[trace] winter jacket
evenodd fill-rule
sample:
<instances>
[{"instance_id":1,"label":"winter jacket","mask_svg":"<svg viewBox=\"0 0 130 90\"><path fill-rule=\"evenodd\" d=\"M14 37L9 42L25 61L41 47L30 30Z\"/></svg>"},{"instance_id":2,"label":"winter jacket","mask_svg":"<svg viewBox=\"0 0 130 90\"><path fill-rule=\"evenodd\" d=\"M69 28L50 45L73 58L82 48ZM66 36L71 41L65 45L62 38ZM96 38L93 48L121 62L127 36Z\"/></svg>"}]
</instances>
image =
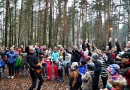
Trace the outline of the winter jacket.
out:
<instances>
[{"instance_id":1,"label":"winter jacket","mask_svg":"<svg viewBox=\"0 0 130 90\"><path fill-rule=\"evenodd\" d=\"M87 58L84 53L83 49L81 49L81 51L82 59L80 60L86 60L87 63L90 59Z\"/></svg>"},{"instance_id":2,"label":"winter jacket","mask_svg":"<svg viewBox=\"0 0 130 90\"><path fill-rule=\"evenodd\" d=\"M55 59L59 59L59 53L57 52L53 52L52 55L52 60L55 61L57 60Z\"/></svg>"},{"instance_id":3,"label":"winter jacket","mask_svg":"<svg viewBox=\"0 0 130 90\"><path fill-rule=\"evenodd\" d=\"M58 70L63 70L64 63L62 59L60 62L60 59L57 65L58 65Z\"/></svg>"},{"instance_id":4,"label":"winter jacket","mask_svg":"<svg viewBox=\"0 0 130 90\"><path fill-rule=\"evenodd\" d=\"M17 61L17 55L19 54L14 51L10 51L6 53L7 57L8 57L7 62L10 63L15 63L16 59Z\"/></svg>"},{"instance_id":5,"label":"winter jacket","mask_svg":"<svg viewBox=\"0 0 130 90\"><path fill-rule=\"evenodd\" d=\"M124 90L124 88L127 84L127 83L126 79L121 76L123 75L116 75L112 76L109 78L107 82L108 82L106 86L105 90Z\"/></svg>"},{"instance_id":6,"label":"winter jacket","mask_svg":"<svg viewBox=\"0 0 130 90\"><path fill-rule=\"evenodd\" d=\"M122 64L121 67L119 74L121 74L127 81L128 86L127 84L126 89L126 90L130 90L130 62L126 64Z\"/></svg>"},{"instance_id":7,"label":"winter jacket","mask_svg":"<svg viewBox=\"0 0 130 90\"><path fill-rule=\"evenodd\" d=\"M81 73L84 74L86 73L86 69L87 65L86 64L82 66L80 64L79 69L79 71L78 82L82 83L81 74Z\"/></svg>"},{"instance_id":8,"label":"winter jacket","mask_svg":"<svg viewBox=\"0 0 130 90\"><path fill-rule=\"evenodd\" d=\"M36 64L38 64L38 60L36 55L33 53L28 53L27 56L27 61L29 65L31 78L36 78L35 71L34 69L40 69L42 67Z\"/></svg>"},{"instance_id":9,"label":"winter jacket","mask_svg":"<svg viewBox=\"0 0 130 90\"><path fill-rule=\"evenodd\" d=\"M81 77L82 81L82 85L81 86L82 90L92 90L92 82L94 74L94 71L88 71L85 73L86 74Z\"/></svg>"},{"instance_id":10,"label":"winter jacket","mask_svg":"<svg viewBox=\"0 0 130 90\"><path fill-rule=\"evenodd\" d=\"M8 62L7 61L5 58L4 52L0 52L1 58L4 62Z\"/></svg>"},{"instance_id":11,"label":"winter jacket","mask_svg":"<svg viewBox=\"0 0 130 90\"><path fill-rule=\"evenodd\" d=\"M64 61L64 66L65 68L68 67L69 62L70 63L69 59L68 59Z\"/></svg>"},{"instance_id":12,"label":"winter jacket","mask_svg":"<svg viewBox=\"0 0 130 90\"><path fill-rule=\"evenodd\" d=\"M80 62L81 56L82 58L81 52L80 52L77 50L75 50L75 52L77 56L76 61L79 62Z\"/></svg>"},{"instance_id":13,"label":"winter jacket","mask_svg":"<svg viewBox=\"0 0 130 90\"><path fill-rule=\"evenodd\" d=\"M77 81L79 73L79 72L78 68L77 70L71 70L70 76L69 85L71 87L77 87Z\"/></svg>"},{"instance_id":14,"label":"winter jacket","mask_svg":"<svg viewBox=\"0 0 130 90\"><path fill-rule=\"evenodd\" d=\"M22 55L21 65L26 65L27 63L27 54L28 53L24 52L20 54Z\"/></svg>"},{"instance_id":15,"label":"winter jacket","mask_svg":"<svg viewBox=\"0 0 130 90\"><path fill-rule=\"evenodd\" d=\"M3 63L4 65L2 58L0 61L0 65L1 67L0 68L3 67Z\"/></svg>"},{"instance_id":16,"label":"winter jacket","mask_svg":"<svg viewBox=\"0 0 130 90\"><path fill-rule=\"evenodd\" d=\"M63 51L59 50L58 49L59 56L63 56Z\"/></svg>"},{"instance_id":17,"label":"winter jacket","mask_svg":"<svg viewBox=\"0 0 130 90\"><path fill-rule=\"evenodd\" d=\"M93 61L93 62L95 65L94 70L94 74L93 85L98 85L100 73L101 73L101 63L97 61Z\"/></svg>"},{"instance_id":18,"label":"winter jacket","mask_svg":"<svg viewBox=\"0 0 130 90\"><path fill-rule=\"evenodd\" d=\"M71 63L75 62L79 62L78 58L79 60L78 56L78 53L75 51L73 49L71 53L67 48L66 50L67 52L71 54Z\"/></svg>"},{"instance_id":19,"label":"winter jacket","mask_svg":"<svg viewBox=\"0 0 130 90\"><path fill-rule=\"evenodd\" d=\"M16 66L20 66L21 64L21 60L20 56L18 56L16 62L15 60L15 64Z\"/></svg>"},{"instance_id":20,"label":"winter jacket","mask_svg":"<svg viewBox=\"0 0 130 90\"><path fill-rule=\"evenodd\" d=\"M44 60L47 64L47 68L48 67L52 66L52 61Z\"/></svg>"}]
</instances>

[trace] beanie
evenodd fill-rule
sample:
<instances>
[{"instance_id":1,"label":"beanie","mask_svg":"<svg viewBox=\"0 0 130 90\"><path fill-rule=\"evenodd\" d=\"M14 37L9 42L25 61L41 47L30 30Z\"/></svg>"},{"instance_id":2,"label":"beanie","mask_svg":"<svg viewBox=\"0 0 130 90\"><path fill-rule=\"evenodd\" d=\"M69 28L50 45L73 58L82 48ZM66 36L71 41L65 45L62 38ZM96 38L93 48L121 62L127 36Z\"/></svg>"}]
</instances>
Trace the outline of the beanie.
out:
<instances>
[{"instance_id":1,"label":"beanie","mask_svg":"<svg viewBox=\"0 0 130 90\"><path fill-rule=\"evenodd\" d=\"M112 75L116 75L117 71L118 73L120 69L119 65L115 64L110 65L107 69L107 71Z\"/></svg>"},{"instance_id":2,"label":"beanie","mask_svg":"<svg viewBox=\"0 0 130 90\"><path fill-rule=\"evenodd\" d=\"M98 55L97 53L94 53L90 56L93 58L97 60L99 56Z\"/></svg>"},{"instance_id":3,"label":"beanie","mask_svg":"<svg viewBox=\"0 0 130 90\"><path fill-rule=\"evenodd\" d=\"M89 70L94 70L95 65L93 64L95 63L89 63L88 62L87 67Z\"/></svg>"},{"instance_id":4,"label":"beanie","mask_svg":"<svg viewBox=\"0 0 130 90\"><path fill-rule=\"evenodd\" d=\"M25 52L29 53L29 47L26 47L25 50Z\"/></svg>"}]
</instances>

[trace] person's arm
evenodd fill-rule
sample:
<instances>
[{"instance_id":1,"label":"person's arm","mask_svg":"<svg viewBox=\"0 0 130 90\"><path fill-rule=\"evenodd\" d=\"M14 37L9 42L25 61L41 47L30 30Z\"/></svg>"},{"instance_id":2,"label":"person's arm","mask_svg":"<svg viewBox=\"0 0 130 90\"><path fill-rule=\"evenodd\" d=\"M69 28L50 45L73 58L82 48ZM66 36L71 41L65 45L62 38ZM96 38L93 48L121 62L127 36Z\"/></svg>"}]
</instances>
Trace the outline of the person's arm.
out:
<instances>
[{"instance_id":1,"label":"person's arm","mask_svg":"<svg viewBox=\"0 0 130 90\"><path fill-rule=\"evenodd\" d=\"M121 53L121 49L119 43L117 42L117 38L115 41L116 41L117 50L117 54L119 54L120 51Z\"/></svg>"},{"instance_id":2,"label":"person's arm","mask_svg":"<svg viewBox=\"0 0 130 90\"><path fill-rule=\"evenodd\" d=\"M85 52L86 50L86 49L84 45L85 44L82 44L82 48Z\"/></svg>"},{"instance_id":3,"label":"person's arm","mask_svg":"<svg viewBox=\"0 0 130 90\"><path fill-rule=\"evenodd\" d=\"M74 79L73 80L72 87L76 87L75 86L77 82L78 76L75 72L74 75Z\"/></svg>"},{"instance_id":4,"label":"person's arm","mask_svg":"<svg viewBox=\"0 0 130 90\"><path fill-rule=\"evenodd\" d=\"M67 49L65 49L68 53L73 54L72 52L71 52Z\"/></svg>"},{"instance_id":5,"label":"person's arm","mask_svg":"<svg viewBox=\"0 0 130 90\"><path fill-rule=\"evenodd\" d=\"M32 57L27 57L27 60L31 68L38 69L42 68L41 67L40 65L35 65Z\"/></svg>"},{"instance_id":6,"label":"person's arm","mask_svg":"<svg viewBox=\"0 0 130 90\"><path fill-rule=\"evenodd\" d=\"M16 61L18 57L18 53L14 52L15 53L14 62Z\"/></svg>"}]
</instances>

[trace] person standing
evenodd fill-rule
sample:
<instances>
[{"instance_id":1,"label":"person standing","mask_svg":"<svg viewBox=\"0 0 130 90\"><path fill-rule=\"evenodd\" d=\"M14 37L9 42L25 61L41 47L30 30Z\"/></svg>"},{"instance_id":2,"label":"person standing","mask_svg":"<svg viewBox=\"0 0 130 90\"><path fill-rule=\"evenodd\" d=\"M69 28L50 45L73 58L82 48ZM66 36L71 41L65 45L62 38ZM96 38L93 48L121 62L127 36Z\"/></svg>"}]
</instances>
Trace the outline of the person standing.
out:
<instances>
[{"instance_id":1,"label":"person standing","mask_svg":"<svg viewBox=\"0 0 130 90\"><path fill-rule=\"evenodd\" d=\"M52 55L53 65L58 58L59 60L59 53L57 52L57 48L55 46L54 51L52 54Z\"/></svg>"},{"instance_id":2,"label":"person standing","mask_svg":"<svg viewBox=\"0 0 130 90\"><path fill-rule=\"evenodd\" d=\"M9 69L9 77L7 78L14 78L14 64L17 59L18 52L17 54L13 49L13 47L11 47L9 52L6 53L7 57L8 57L7 61Z\"/></svg>"},{"instance_id":3,"label":"person standing","mask_svg":"<svg viewBox=\"0 0 130 90\"><path fill-rule=\"evenodd\" d=\"M33 54L34 50L33 47L29 46L30 47L26 47L25 50L27 53L27 61L30 69L30 73L32 81L32 84L30 88L29 89L29 90L33 90L36 86L37 82L37 78L41 81L39 82L37 90L40 90L41 86L44 81L43 77L40 71L40 73L37 73L35 69L40 69L43 67L39 65L36 64L38 64L38 60L34 53Z\"/></svg>"}]
</instances>

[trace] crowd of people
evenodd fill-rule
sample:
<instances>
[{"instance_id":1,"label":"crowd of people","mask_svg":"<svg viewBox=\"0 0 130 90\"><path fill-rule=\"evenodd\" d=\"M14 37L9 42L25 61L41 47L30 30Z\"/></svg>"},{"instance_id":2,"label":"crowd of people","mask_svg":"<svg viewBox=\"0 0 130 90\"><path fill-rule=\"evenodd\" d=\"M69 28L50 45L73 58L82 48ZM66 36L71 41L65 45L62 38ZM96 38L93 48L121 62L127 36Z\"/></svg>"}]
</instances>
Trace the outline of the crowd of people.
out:
<instances>
[{"instance_id":1,"label":"crowd of people","mask_svg":"<svg viewBox=\"0 0 130 90\"><path fill-rule=\"evenodd\" d=\"M14 51L14 44L10 49L7 47L0 47L0 75L2 79L3 77L6 64L9 72L9 74L8 78L12 78L20 76L19 75L19 70L22 74L21 77L23 77L24 75L24 67L26 70L26 74L25 76L28 77L28 70L30 73L30 75L32 79L32 84L29 90L33 90L36 86L37 82L37 79L40 79L39 84L37 90L40 90L41 86L44 81L43 77L48 78L49 81L52 80L52 75L54 72L55 79L61 83L62 83L64 77L62 76L69 76L70 78L69 82L70 90L122 90L130 90L130 41L127 42L125 50L121 50L120 45L117 38L115 40L116 46L113 47L111 43L112 39L110 37L108 46L106 46L106 48L102 50L97 48L95 44L93 43L89 43L87 38L84 44L82 39L80 42L81 44L79 49L74 45L69 50L64 44L64 47L60 47L59 50L56 46L53 51L51 48L47 48L45 45L41 46L39 46L37 42L36 45L29 45L31 46L24 48L22 44L20 49L17 47Z\"/></svg>"}]
</instances>

